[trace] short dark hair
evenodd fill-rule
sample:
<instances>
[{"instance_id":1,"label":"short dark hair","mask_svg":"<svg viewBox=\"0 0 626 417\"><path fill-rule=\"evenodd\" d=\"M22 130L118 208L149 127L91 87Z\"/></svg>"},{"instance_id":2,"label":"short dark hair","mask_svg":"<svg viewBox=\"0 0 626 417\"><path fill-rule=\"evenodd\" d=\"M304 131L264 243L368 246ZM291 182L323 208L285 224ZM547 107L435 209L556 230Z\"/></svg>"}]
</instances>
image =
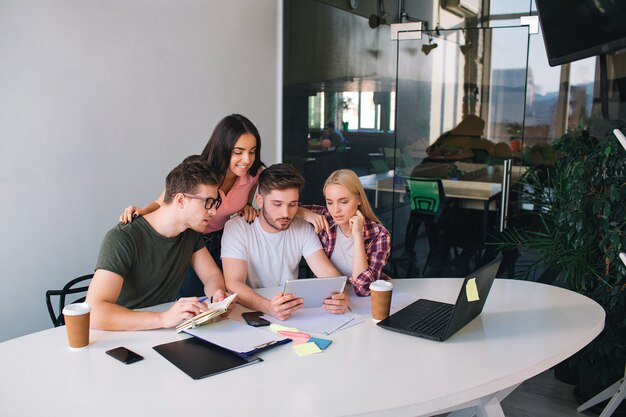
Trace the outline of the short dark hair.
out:
<instances>
[{"instance_id":1,"label":"short dark hair","mask_svg":"<svg viewBox=\"0 0 626 417\"><path fill-rule=\"evenodd\" d=\"M336 128L335 127L335 126L334 122L328 122L326 126L332 129Z\"/></svg>"},{"instance_id":2,"label":"short dark hair","mask_svg":"<svg viewBox=\"0 0 626 417\"><path fill-rule=\"evenodd\" d=\"M258 178L259 194L266 195L274 190L297 189L300 193L305 183L304 177L300 173L293 165L284 163L275 164L262 171Z\"/></svg>"},{"instance_id":3,"label":"short dark hair","mask_svg":"<svg viewBox=\"0 0 626 417\"><path fill-rule=\"evenodd\" d=\"M197 160L193 161L187 161L180 164L169 173L166 179L164 198L164 203L170 203L177 193L195 193L198 186L204 184L214 186L218 185L217 177L211 168L208 162L204 160Z\"/></svg>"}]
</instances>

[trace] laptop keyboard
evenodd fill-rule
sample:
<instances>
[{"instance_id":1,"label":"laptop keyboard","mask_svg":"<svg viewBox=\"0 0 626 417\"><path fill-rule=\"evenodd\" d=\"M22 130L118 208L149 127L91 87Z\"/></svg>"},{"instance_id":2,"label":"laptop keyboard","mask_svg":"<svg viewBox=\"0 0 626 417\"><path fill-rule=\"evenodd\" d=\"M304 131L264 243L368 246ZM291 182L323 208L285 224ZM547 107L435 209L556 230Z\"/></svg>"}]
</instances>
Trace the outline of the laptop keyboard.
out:
<instances>
[{"instance_id":1,"label":"laptop keyboard","mask_svg":"<svg viewBox=\"0 0 626 417\"><path fill-rule=\"evenodd\" d=\"M444 304L439 307L427 315L406 327L408 330L419 333L433 336L439 334L447 325L455 305L448 304Z\"/></svg>"}]
</instances>

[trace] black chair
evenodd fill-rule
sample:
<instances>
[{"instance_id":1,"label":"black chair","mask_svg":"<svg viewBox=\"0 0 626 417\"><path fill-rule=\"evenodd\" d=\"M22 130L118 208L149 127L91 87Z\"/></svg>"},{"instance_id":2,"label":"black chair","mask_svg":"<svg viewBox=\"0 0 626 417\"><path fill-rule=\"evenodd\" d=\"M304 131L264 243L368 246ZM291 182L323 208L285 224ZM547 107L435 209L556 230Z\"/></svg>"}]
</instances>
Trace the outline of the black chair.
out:
<instances>
[{"instance_id":1,"label":"black chair","mask_svg":"<svg viewBox=\"0 0 626 417\"><path fill-rule=\"evenodd\" d=\"M93 274L89 274L74 279L70 281L60 290L48 290L45 295L46 299L46 303L50 317L55 327L61 326L65 324L62 312L63 309L67 304L78 303L85 301L86 293L89 287L89 284L78 287L74 287L78 284L92 280ZM84 295L70 302L66 302L68 295L78 294L80 293L84 293ZM58 311L55 313L52 303L53 302L52 297L59 297L58 302Z\"/></svg>"},{"instance_id":2,"label":"black chair","mask_svg":"<svg viewBox=\"0 0 626 417\"><path fill-rule=\"evenodd\" d=\"M411 274L414 268L416 269L416 273L419 274L419 269L415 265L415 256L402 255L404 256L390 257L387 263L382 271L392 278L396 279L399 278L412 278L415 276ZM398 266L403 264L406 265L405 273L401 275Z\"/></svg>"},{"instance_id":3,"label":"black chair","mask_svg":"<svg viewBox=\"0 0 626 417\"><path fill-rule=\"evenodd\" d=\"M478 148L471 148L471 150L473 154L473 162L476 163L486 163L487 158L491 155L490 154L487 150Z\"/></svg>"}]
</instances>

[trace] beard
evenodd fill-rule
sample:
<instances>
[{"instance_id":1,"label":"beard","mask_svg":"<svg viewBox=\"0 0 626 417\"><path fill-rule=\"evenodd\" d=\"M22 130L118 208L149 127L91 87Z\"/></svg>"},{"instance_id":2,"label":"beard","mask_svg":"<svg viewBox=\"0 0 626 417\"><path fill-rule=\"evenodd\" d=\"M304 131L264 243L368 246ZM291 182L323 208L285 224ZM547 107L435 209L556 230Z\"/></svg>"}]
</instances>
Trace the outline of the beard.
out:
<instances>
[{"instance_id":1,"label":"beard","mask_svg":"<svg viewBox=\"0 0 626 417\"><path fill-rule=\"evenodd\" d=\"M282 217L274 219L273 220L263 208L261 211L266 223L271 227L278 231L287 230L293 220L293 218L286 217ZM284 226L280 221L283 220L288 221Z\"/></svg>"}]
</instances>

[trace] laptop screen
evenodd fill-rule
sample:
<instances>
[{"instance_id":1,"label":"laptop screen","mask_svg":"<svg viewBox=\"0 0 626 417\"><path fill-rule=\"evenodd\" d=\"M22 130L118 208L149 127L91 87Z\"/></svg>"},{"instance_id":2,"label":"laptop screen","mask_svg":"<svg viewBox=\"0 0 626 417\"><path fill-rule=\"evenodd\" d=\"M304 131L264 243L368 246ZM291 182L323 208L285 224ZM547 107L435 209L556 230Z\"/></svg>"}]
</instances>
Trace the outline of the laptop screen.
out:
<instances>
[{"instance_id":1,"label":"laptop screen","mask_svg":"<svg viewBox=\"0 0 626 417\"><path fill-rule=\"evenodd\" d=\"M466 277L460 290L455 305L450 321L446 330L444 338L448 338L455 333L480 314L486 301L489 292L499 268L502 258L498 258L470 274Z\"/></svg>"}]
</instances>

